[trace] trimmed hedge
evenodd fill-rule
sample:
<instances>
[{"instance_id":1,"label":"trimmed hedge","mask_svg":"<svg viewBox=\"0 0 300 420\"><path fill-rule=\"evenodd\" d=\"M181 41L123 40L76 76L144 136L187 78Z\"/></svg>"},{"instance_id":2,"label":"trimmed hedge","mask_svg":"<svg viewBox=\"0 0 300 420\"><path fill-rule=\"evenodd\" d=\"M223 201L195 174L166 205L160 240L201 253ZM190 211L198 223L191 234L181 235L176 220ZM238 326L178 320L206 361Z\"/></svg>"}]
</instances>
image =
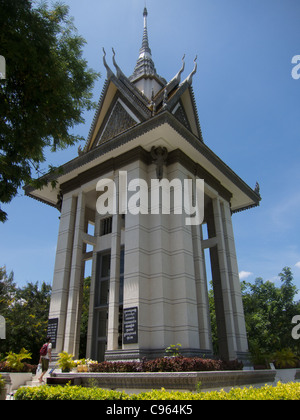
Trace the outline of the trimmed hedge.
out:
<instances>
[{"instance_id":1,"label":"trimmed hedge","mask_svg":"<svg viewBox=\"0 0 300 420\"><path fill-rule=\"evenodd\" d=\"M113 400L129 400L128 395L122 392L113 391L105 390L98 388L86 388L78 386L51 386L43 385L43 386L27 388L23 387L18 390L15 395L15 400L53 400L51 401L60 400L106 400L104 401Z\"/></svg>"},{"instance_id":2,"label":"trimmed hedge","mask_svg":"<svg viewBox=\"0 0 300 420\"><path fill-rule=\"evenodd\" d=\"M242 370L243 364L238 361L233 361L229 362L218 360L198 358L170 357L166 357L153 360L143 360L140 362L105 362L90 365L90 371L97 373L119 373L142 372L188 372L211 371L221 371Z\"/></svg>"},{"instance_id":3,"label":"trimmed hedge","mask_svg":"<svg viewBox=\"0 0 300 420\"><path fill-rule=\"evenodd\" d=\"M58 386L56 387L42 386L34 388L20 388L15 395L15 400L106 400L104 401L112 400L143 401L160 400L188 400L192 401L201 400L300 400L300 383L294 383L284 384L278 383L276 387L271 386L267 386L260 388L235 388L228 392L220 391L194 393L190 392L169 392L164 389L141 393L137 395L129 395L123 392L111 391L95 388L85 388L76 386L74 387L68 386L64 387Z\"/></svg>"}]
</instances>

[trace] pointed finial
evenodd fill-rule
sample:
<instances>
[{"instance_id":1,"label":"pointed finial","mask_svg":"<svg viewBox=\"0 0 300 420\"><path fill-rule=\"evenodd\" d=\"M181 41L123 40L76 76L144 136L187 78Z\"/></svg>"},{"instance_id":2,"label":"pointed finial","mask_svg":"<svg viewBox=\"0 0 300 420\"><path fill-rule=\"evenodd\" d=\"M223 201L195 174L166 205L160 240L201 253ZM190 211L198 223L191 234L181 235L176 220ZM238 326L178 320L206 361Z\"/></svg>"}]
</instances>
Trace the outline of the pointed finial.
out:
<instances>
[{"instance_id":1,"label":"pointed finial","mask_svg":"<svg viewBox=\"0 0 300 420\"><path fill-rule=\"evenodd\" d=\"M166 81L157 74L154 62L153 61L152 54L149 43L147 22L148 12L147 8L145 3L143 14L144 18L144 25L143 34L142 45L139 52L139 57L133 72L129 79L133 83L139 80L151 78L152 79L156 78L160 85L162 86L166 85ZM140 89L144 94L147 89L147 96L149 100L151 97L151 92L148 88Z\"/></svg>"},{"instance_id":2,"label":"pointed finial","mask_svg":"<svg viewBox=\"0 0 300 420\"><path fill-rule=\"evenodd\" d=\"M103 46L103 62L105 67L107 71L107 78L109 79L113 74L112 70L110 68L107 63L106 58L106 52Z\"/></svg>"},{"instance_id":3,"label":"pointed finial","mask_svg":"<svg viewBox=\"0 0 300 420\"><path fill-rule=\"evenodd\" d=\"M187 81L188 79L188 83L190 83L191 85L193 77L196 74L197 70L197 61L198 57L197 54L194 60L194 63L195 65L193 70L191 74L189 75Z\"/></svg>"},{"instance_id":4,"label":"pointed finial","mask_svg":"<svg viewBox=\"0 0 300 420\"><path fill-rule=\"evenodd\" d=\"M182 59L182 66L180 70L174 78L173 80L176 80L178 84L179 84L181 80L181 76L185 68L185 53Z\"/></svg>"},{"instance_id":5,"label":"pointed finial","mask_svg":"<svg viewBox=\"0 0 300 420\"><path fill-rule=\"evenodd\" d=\"M143 33L142 46L140 50L139 58L135 67L133 75L131 76L131 80L138 78L143 76L156 75L156 71L154 63L152 57L151 49L150 49L148 36L147 19L148 13L146 5L143 12L144 20L144 29Z\"/></svg>"},{"instance_id":6,"label":"pointed finial","mask_svg":"<svg viewBox=\"0 0 300 420\"><path fill-rule=\"evenodd\" d=\"M112 48L113 56L112 61L113 59L113 63L117 71L117 76L118 78L123 75L123 73L120 68L116 62L115 58L116 54L114 48Z\"/></svg>"}]
</instances>

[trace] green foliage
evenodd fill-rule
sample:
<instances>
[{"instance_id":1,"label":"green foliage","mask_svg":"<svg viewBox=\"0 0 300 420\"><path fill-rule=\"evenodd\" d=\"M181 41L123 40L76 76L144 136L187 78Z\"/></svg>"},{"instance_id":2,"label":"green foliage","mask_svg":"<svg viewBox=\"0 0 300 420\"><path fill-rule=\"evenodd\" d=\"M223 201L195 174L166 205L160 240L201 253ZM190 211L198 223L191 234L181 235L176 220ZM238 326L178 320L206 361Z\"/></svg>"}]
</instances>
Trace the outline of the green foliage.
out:
<instances>
[{"instance_id":1,"label":"green foliage","mask_svg":"<svg viewBox=\"0 0 300 420\"><path fill-rule=\"evenodd\" d=\"M51 286L43 282L40 287L37 283L29 283L21 289L15 285L13 273L7 275L5 267L0 268L0 314L6 318L6 340L0 340L0 353L3 357L8 351L17 352L23 347L29 350L33 354L32 362L38 364L39 356L39 351L46 338L51 291Z\"/></svg>"},{"instance_id":2,"label":"green foliage","mask_svg":"<svg viewBox=\"0 0 300 420\"><path fill-rule=\"evenodd\" d=\"M0 395L1 393L5 388L6 386L6 381L3 379L1 375L0 376Z\"/></svg>"},{"instance_id":3,"label":"green foliage","mask_svg":"<svg viewBox=\"0 0 300 420\"><path fill-rule=\"evenodd\" d=\"M274 355L274 359L276 368L282 369L287 368L293 368L297 366L298 365L298 361L296 355L289 349L283 349L279 351L277 351Z\"/></svg>"},{"instance_id":4,"label":"green foliage","mask_svg":"<svg viewBox=\"0 0 300 420\"><path fill-rule=\"evenodd\" d=\"M57 363L63 372L68 372L76 366L76 365L73 359L74 357L74 355L72 354L68 354L68 353L64 351L64 352L58 354L59 358Z\"/></svg>"},{"instance_id":5,"label":"green foliage","mask_svg":"<svg viewBox=\"0 0 300 420\"><path fill-rule=\"evenodd\" d=\"M210 371L242 370L243 364L237 361L226 362L219 360L197 358L171 357L165 357L163 358L159 358L152 360L143 360L140 362L104 362L97 364L90 364L90 371L100 373L111 373L140 372L187 372Z\"/></svg>"},{"instance_id":6,"label":"green foliage","mask_svg":"<svg viewBox=\"0 0 300 420\"><path fill-rule=\"evenodd\" d=\"M51 387L47 386L41 386L43 387L29 388L20 388L15 395L15 400L84 400L128 400L129 396L123 392L112 391L95 388L86 388L75 386L74 387L68 386L64 387L60 386Z\"/></svg>"},{"instance_id":7,"label":"green foliage","mask_svg":"<svg viewBox=\"0 0 300 420\"><path fill-rule=\"evenodd\" d=\"M88 331L89 311L90 291L91 282L91 278L90 276L84 279L83 290L83 295L81 312L80 333L80 337L79 358L86 358L87 335Z\"/></svg>"},{"instance_id":8,"label":"green foliage","mask_svg":"<svg viewBox=\"0 0 300 420\"><path fill-rule=\"evenodd\" d=\"M78 33L69 14L68 6L57 3L50 10L45 1L38 7L34 7L35 2L28 0L0 0L0 36L1 54L6 58L6 80L0 80L0 203L9 203L23 184L33 183L32 178L43 174L41 166L45 161L44 154L46 147L53 151L66 148L82 139L72 132L76 124L84 123L83 112L96 105L91 101L94 81L99 75L87 67L87 63L83 56L83 48L86 42ZM7 214L0 209L0 222L7 220ZM34 183L34 187L41 187L43 182Z\"/></svg>"},{"instance_id":9,"label":"green foliage","mask_svg":"<svg viewBox=\"0 0 300 420\"><path fill-rule=\"evenodd\" d=\"M279 275L282 284L278 287L272 282L268 281L264 282L261 278L256 279L254 284L243 282L242 287L244 309L250 350L252 354L258 354L258 348L261 354L271 354L284 348L290 347L295 352L299 352L299 343L291 337L291 331L292 329L291 324L293 317L299 313L300 308L299 303L293 302L297 293L297 289L293 282L293 276L290 268L285 267Z\"/></svg>"},{"instance_id":10,"label":"green foliage","mask_svg":"<svg viewBox=\"0 0 300 420\"><path fill-rule=\"evenodd\" d=\"M291 334L292 328L292 318L300 313L300 302L295 302L295 298L297 294L297 288L293 283L293 275L290 267L285 267L279 275L281 284L278 287L273 281L265 281L261 278L257 278L254 284L243 281L241 285L242 294L249 348L252 356L252 360L255 365L266 366L274 357L275 352L288 347L300 358L300 342L293 339ZM210 317L211 317L212 337L214 353L218 355L218 336L213 287L209 291Z\"/></svg>"},{"instance_id":11,"label":"green foliage","mask_svg":"<svg viewBox=\"0 0 300 420\"><path fill-rule=\"evenodd\" d=\"M181 355L180 352L180 348L181 350L182 346L180 343L176 344L177 345L172 344L164 350L169 355L173 357L177 357Z\"/></svg>"},{"instance_id":12,"label":"green foliage","mask_svg":"<svg viewBox=\"0 0 300 420\"><path fill-rule=\"evenodd\" d=\"M27 349L22 348L19 353L14 353L10 351L6 357L6 359L5 357L7 367L12 370L17 372L21 372L23 371L24 363L21 362L24 360L30 360L31 358L31 353L26 350Z\"/></svg>"},{"instance_id":13,"label":"green foliage","mask_svg":"<svg viewBox=\"0 0 300 420\"><path fill-rule=\"evenodd\" d=\"M50 387L46 386L34 388L20 388L15 395L15 400L107 400L117 400L138 401L165 400L169 401L174 400L190 401L197 400L300 400L300 383L294 383L284 384L278 383L276 387L269 386L265 386L261 388L235 388L228 392L223 391L203 392L194 393L192 392L169 392L164 389L141 393L137 395L128 395L124 392L110 391L95 388L69 387Z\"/></svg>"},{"instance_id":14,"label":"green foliage","mask_svg":"<svg viewBox=\"0 0 300 420\"><path fill-rule=\"evenodd\" d=\"M286 349L278 350L273 353L266 353L262 352L259 348L253 348L251 355L251 359L254 366L262 368L269 368L270 362L275 364L276 369L280 369L300 367L300 361L298 356L294 353L293 353L291 349Z\"/></svg>"},{"instance_id":15,"label":"green foliage","mask_svg":"<svg viewBox=\"0 0 300 420\"><path fill-rule=\"evenodd\" d=\"M13 272L8 275L6 271L6 267L0 267L0 314L5 317L6 317L8 307L13 303L13 297L16 290L16 285L14 282L14 276Z\"/></svg>"}]
</instances>

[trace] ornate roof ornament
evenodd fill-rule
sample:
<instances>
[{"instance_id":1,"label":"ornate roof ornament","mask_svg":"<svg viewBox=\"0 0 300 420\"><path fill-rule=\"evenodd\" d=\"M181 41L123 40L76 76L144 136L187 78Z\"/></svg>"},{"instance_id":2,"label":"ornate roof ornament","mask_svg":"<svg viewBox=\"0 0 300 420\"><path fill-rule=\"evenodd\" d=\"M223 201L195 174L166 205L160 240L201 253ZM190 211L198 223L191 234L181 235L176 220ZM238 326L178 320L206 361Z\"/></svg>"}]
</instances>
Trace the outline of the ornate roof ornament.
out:
<instances>
[{"instance_id":1,"label":"ornate roof ornament","mask_svg":"<svg viewBox=\"0 0 300 420\"><path fill-rule=\"evenodd\" d=\"M117 77L120 78L120 76L124 76L124 74L116 62L115 58L116 54L114 48L112 48L113 56L112 61L113 59L113 64L115 67L117 71Z\"/></svg>"},{"instance_id":2,"label":"ornate roof ornament","mask_svg":"<svg viewBox=\"0 0 300 420\"><path fill-rule=\"evenodd\" d=\"M198 56L196 56L194 60L194 64L195 64L194 68L190 75L188 76L187 80L189 84L192 84L193 76L196 74L198 65L197 66L197 62Z\"/></svg>"},{"instance_id":3,"label":"ornate roof ornament","mask_svg":"<svg viewBox=\"0 0 300 420\"><path fill-rule=\"evenodd\" d=\"M168 105L168 92L167 88L164 89L163 104L163 109L166 109Z\"/></svg>"},{"instance_id":4,"label":"ornate roof ornament","mask_svg":"<svg viewBox=\"0 0 300 420\"><path fill-rule=\"evenodd\" d=\"M106 59L106 52L103 46L103 62L105 67L107 71L107 79L110 79L111 76L114 75L114 74L108 65Z\"/></svg>"},{"instance_id":5,"label":"ornate roof ornament","mask_svg":"<svg viewBox=\"0 0 300 420\"><path fill-rule=\"evenodd\" d=\"M174 78L173 80L177 82L179 85L181 81L181 76L185 68L185 53L182 59L182 66L180 70Z\"/></svg>"}]
</instances>

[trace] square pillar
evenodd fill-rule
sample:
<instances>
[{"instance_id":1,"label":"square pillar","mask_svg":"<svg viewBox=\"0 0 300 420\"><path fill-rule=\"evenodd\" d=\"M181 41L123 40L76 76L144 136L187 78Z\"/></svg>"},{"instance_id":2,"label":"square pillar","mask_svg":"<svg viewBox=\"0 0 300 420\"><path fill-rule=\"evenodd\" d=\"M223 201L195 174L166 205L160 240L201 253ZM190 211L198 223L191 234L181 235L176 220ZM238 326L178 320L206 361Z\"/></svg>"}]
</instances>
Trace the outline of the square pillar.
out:
<instances>
[{"instance_id":1,"label":"square pillar","mask_svg":"<svg viewBox=\"0 0 300 420\"><path fill-rule=\"evenodd\" d=\"M141 349L148 348L150 343L149 336L149 330L147 327L149 323L148 304L149 294L148 290L149 282L149 278L148 274L149 270L148 235L148 215L142 213L148 211L148 208L142 208L140 214L132 214L131 204L129 199L128 204L128 213L125 217L125 254L124 259L125 263L124 270L124 299L123 304L124 310L132 308L138 308L138 318L137 343L123 344L122 348L124 356L132 359L139 358ZM143 162L139 161L127 167L128 187L130 182L138 179L147 180L147 167Z\"/></svg>"},{"instance_id":2,"label":"square pillar","mask_svg":"<svg viewBox=\"0 0 300 420\"><path fill-rule=\"evenodd\" d=\"M121 238L121 216L118 214L113 216L112 234L111 245L111 258L110 275L109 298L108 321L107 352L112 351L118 350L119 346L118 340L119 332L119 317L120 295L120 262L121 244L120 246Z\"/></svg>"},{"instance_id":3,"label":"square pillar","mask_svg":"<svg viewBox=\"0 0 300 420\"><path fill-rule=\"evenodd\" d=\"M217 246L210 249L211 262L213 278L213 282L218 332L219 350L221 357L228 360L234 360L237 356L236 349L237 351L236 334L233 316L232 299L229 276L223 224L220 197L212 198L213 225L211 219L208 226L210 237L216 236L217 242Z\"/></svg>"},{"instance_id":4,"label":"square pillar","mask_svg":"<svg viewBox=\"0 0 300 420\"><path fill-rule=\"evenodd\" d=\"M54 274L51 301L49 315L49 319L58 318L58 325L56 349L53 350L55 354L60 353L64 348L65 327L68 301L70 275L73 246L77 200L77 198L70 194L64 196L62 206L56 254Z\"/></svg>"},{"instance_id":5,"label":"square pillar","mask_svg":"<svg viewBox=\"0 0 300 420\"><path fill-rule=\"evenodd\" d=\"M192 232L194 256L195 277L196 285L197 304L198 314L199 333L200 349L207 350L213 353L213 349L211 331L211 327L209 307L207 280L205 262L205 258L204 251L201 246L203 237L202 230L202 226L192 226Z\"/></svg>"},{"instance_id":6,"label":"square pillar","mask_svg":"<svg viewBox=\"0 0 300 420\"><path fill-rule=\"evenodd\" d=\"M78 324L80 321L80 315L81 311L79 310L80 292L81 279L83 278L84 274L83 249L83 235L85 228L85 193L81 191L78 196L77 203L76 217L74 234L74 238L72 254L72 258L70 278L68 302L66 321L65 338L64 350L77 356L76 352L77 348L76 344L81 338L77 336L79 331Z\"/></svg>"},{"instance_id":7,"label":"square pillar","mask_svg":"<svg viewBox=\"0 0 300 420\"><path fill-rule=\"evenodd\" d=\"M224 239L226 251L228 272L230 286L232 306L235 330L236 335L237 351L241 353L248 353L248 343L246 330L244 313L238 267L234 237L231 212L229 204L230 203L224 202L221 206L224 230Z\"/></svg>"},{"instance_id":8,"label":"square pillar","mask_svg":"<svg viewBox=\"0 0 300 420\"><path fill-rule=\"evenodd\" d=\"M96 279L97 265L97 256L98 254L97 250L97 246L94 247L92 262L91 284L90 288L89 311L88 325L87 340L87 344L86 357L91 359L93 356L93 350L94 320L95 310L94 312L95 300ZM100 216L96 211L95 216L95 233L96 241L100 242L99 241L100 237Z\"/></svg>"}]
</instances>

